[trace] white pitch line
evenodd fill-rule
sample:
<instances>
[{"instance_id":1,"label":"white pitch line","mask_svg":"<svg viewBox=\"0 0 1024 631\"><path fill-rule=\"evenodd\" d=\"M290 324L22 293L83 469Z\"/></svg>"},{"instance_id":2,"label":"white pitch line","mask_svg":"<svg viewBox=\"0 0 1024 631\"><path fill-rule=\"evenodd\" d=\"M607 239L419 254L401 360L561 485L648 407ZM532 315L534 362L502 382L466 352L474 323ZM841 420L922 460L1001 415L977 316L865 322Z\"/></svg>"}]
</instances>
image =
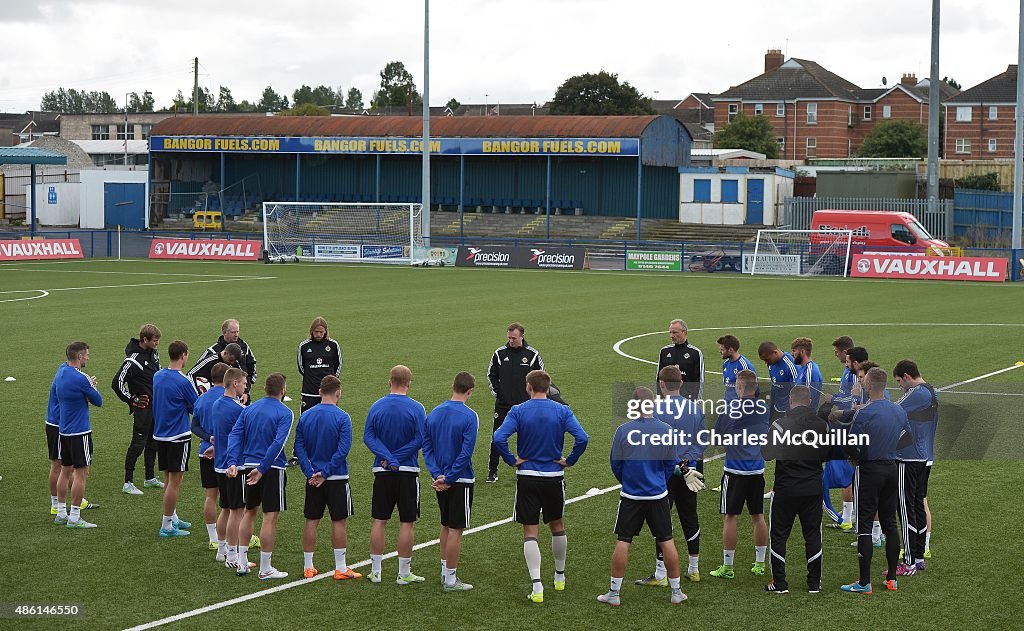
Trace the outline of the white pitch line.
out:
<instances>
[{"instance_id":1,"label":"white pitch line","mask_svg":"<svg viewBox=\"0 0 1024 631\"><path fill-rule=\"evenodd\" d=\"M243 277L241 278L226 278L188 281L173 281L149 283L141 283L117 285L94 286L72 287L25 290L18 290L0 291L0 294L25 293L32 291L43 291L48 292L86 290L93 289L108 289L142 287L172 285L195 284L227 282L231 282L245 280L269 280L276 279L276 277Z\"/></svg>"},{"instance_id":2,"label":"white pitch line","mask_svg":"<svg viewBox=\"0 0 1024 631\"><path fill-rule=\"evenodd\" d=\"M297 580L277 585L277 586L171 616L158 620L128 628L124 631L141 631L161 626L221 609L226 607L245 602L311 583L331 577L333 572L326 572L313 578ZM465 530L464 535L468 535L511 523L514 520L510 517ZM568 499L565 503L570 504L618 490L622 485L615 485L600 490L596 493L583 495ZM432 539L413 546L413 550L419 550L439 544L439 539ZM351 565L348 567L357 568L370 565L371 561L368 559ZM397 551L383 555L382 559L388 559L397 556Z\"/></svg>"},{"instance_id":3,"label":"white pitch line","mask_svg":"<svg viewBox=\"0 0 1024 631\"><path fill-rule=\"evenodd\" d=\"M10 267L4 266L2 269L6 271L19 271L41 273L53 273L68 274L72 273L91 274L122 275L165 276L177 277L182 276L200 278L238 278L238 275L212 274L178 273L137 271L139 272L119 271L88 270L46 269L41 269L21 267Z\"/></svg>"},{"instance_id":4,"label":"white pitch line","mask_svg":"<svg viewBox=\"0 0 1024 631\"><path fill-rule=\"evenodd\" d=\"M938 392L942 392L950 390L959 386L975 382L980 380L1024 367L1024 362L1018 362L1013 365L1006 368L995 371L976 377L950 385L935 389Z\"/></svg>"},{"instance_id":5,"label":"white pitch line","mask_svg":"<svg viewBox=\"0 0 1024 631\"><path fill-rule=\"evenodd\" d=\"M43 298L48 296L49 292L45 290L17 290L19 291L1 292L0 293L20 293L39 292L38 295L21 298L13 298L0 300L0 303L23 301L25 301Z\"/></svg>"}]
</instances>

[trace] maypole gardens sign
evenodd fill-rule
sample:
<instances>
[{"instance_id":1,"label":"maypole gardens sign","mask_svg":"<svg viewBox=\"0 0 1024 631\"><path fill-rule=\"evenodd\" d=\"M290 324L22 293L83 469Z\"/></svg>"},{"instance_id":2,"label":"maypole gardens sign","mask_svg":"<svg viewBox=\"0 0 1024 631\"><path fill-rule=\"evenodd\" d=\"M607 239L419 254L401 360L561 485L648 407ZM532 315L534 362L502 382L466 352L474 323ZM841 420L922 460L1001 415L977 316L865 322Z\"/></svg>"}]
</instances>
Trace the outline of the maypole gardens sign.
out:
<instances>
[{"instance_id":1,"label":"maypole gardens sign","mask_svg":"<svg viewBox=\"0 0 1024 631\"><path fill-rule=\"evenodd\" d=\"M422 139L410 137L275 137L209 136L152 136L150 140L150 152L221 153L342 155L375 154L422 154ZM430 153L437 155L483 155L586 156L639 157L639 138L435 138L430 140Z\"/></svg>"}]
</instances>

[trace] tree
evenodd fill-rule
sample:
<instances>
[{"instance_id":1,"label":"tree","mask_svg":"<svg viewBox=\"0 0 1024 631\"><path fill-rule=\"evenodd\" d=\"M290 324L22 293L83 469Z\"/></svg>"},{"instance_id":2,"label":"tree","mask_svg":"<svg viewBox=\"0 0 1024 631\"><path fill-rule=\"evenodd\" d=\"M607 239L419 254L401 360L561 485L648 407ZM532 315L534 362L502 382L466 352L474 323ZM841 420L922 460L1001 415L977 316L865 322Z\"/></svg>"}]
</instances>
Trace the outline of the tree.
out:
<instances>
[{"instance_id":1,"label":"tree","mask_svg":"<svg viewBox=\"0 0 1024 631\"><path fill-rule=\"evenodd\" d=\"M153 112L155 104L152 92L146 90L140 98L139 93L133 92L128 95L128 113Z\"/></svg>"},{"instance_id":2,"label":"tree","mask_svg":"<svg viewBox=\"0 0 1024 631\"><path fill-rule=\"evenodd\" d=\"M297 106L304 104L312 104L320 106L331 106L335 105L336 97L334 90L327 86L323 85L318 86L314 89L307 85L303 85L293 93L293 104Z\"/></svg>"},{"instance_id":3,"label":"tree","mask_svg":"<svg viewBox=\"0 0 1024 631\"><path fill-rule=\"evenodd\" d=\"M635 88L627 82L619 82L618 75L603 70L595 74L590 73L570 77L557 90L551 105L550 113L554 115L617 115L654 114L650 98L645 97Z\"/></svg>"},{"instance_id":4,"label":"tree","mask_svg":"<svg viewBox=\"0 0 1024 631\"><path fill-rule=\"evenodd\" d=\"M325 108L312 103L307 102L295 106L289 109L283 110L276 114L280 116L329 116L330 112Z\"/></svg>"},{"instance_id":5,"label":"tree","mask_svg":"<svg viewBox=\"0 0 1024 631\"><path fill-rule=\"evenodd\" d=\"M381 79L380 88L374 94L371 107L377 109L386 106L422 105L422 97L417 91L412 75L399 60L388 63L380 73Z\"/></svg>"},{"instance_id":6,"label":"tree","mask_svg":"<svg viewBox=\"0 0 1024 631\"><path fill-rule=\"evenodd\" d=\"M879 123L866 137L857 153L859 157L898 158L924 158L927 154L927 133L926 128L908 120L892 120Z\"/></svg>"},{"instance_id":7,"label":"tree","mask_svg":"<svg viewBox=\"0 0 1024 631\"><path fill-rule=\"evenodd\" d=\"M459 108L461 104L458 100L453 97L446 103L446 108L453 112Z\"/></svg>"},{"instance_id":8,"label":"tree","mask_svg":"<svg viewBox=\"0 0 1024 631\"><path fill-rule=\"evenodd\" d=\"M942 81L944 82L953 88L958 90L961 89L961 84L954 79L950 77L943 77Z\"/></svg>"},{"instance_id":9,"label":"tree","mask_svg":"<svg viewBox=\"0 0 1024 631\"><path fill-rule=\"evenodd\" d=\"M256 104L252 103L244 99L237 104L237 111L242 112L249 113L257 111Z\"/></svg>"},{"instance_id":10,"label":"tree","mask_svg":"<svg viewBox=\"0 0 1024 631\"><path fill-rule=\"evenodd\" d=\"M261 99L256 105L256 110L264 112L275 112L287 109L289 105L287 97L278 94L271 86L267 86L263 91Z\"/></svg>"},{"instance_id":11,"label":"tree","mask_svg":"<svg viewBox=\"0 0 1024 631\"><path fill-rule=\"evenodd\" d=\"M999 184L998 178L998 174L993 172L982 174L975 174L962 177L957 180L956 184L958 188L972 189L977 190L1000 191L1002 190Z\"/></svg>"},{"instance_id":12,"label":"tree","mask_svg":"<svg viewBox=\"0 0 1024 631\"><path fill-rule=\"evenodd\" d=\"M221 112L233 112L238 111L238 107L229 88L225 86L219 86L219 92L215 107L216 111Z\"/></svg>"},{"instance_id":13,"label":"tree","mask_svg":"<svg viewBox=\"0 0 1024 631\"><path fill-rule=\"evenodd\" d=\"M76 114L89 113L115 113L123 110L108 92L104 91L100 92L96 91L88 92L82 90L59 88L54 91L48 92L42 97L40 107L42 111Z\"/></svg>"},{"instance_id":14,"label":"tree","mask_svg":"<svg viewBox=\"0 0 1024 631\"><path fill-rule=\"evenodd\" d=\"M361 111L364 107L363 95L359 89L353 87L348 90L344 103L345 109Z\"/></svg>"},{"instance_id":15,"label":"tree","mask_svg":"<svg viewBox=\"0 0 1024 631\"><path fill-rule=\"evenodd\" d=\"M756 115L752 117L740 113L725 127L714 134L713 143L716 148L742 149L762 153L769 159L777 159L779 155L779 146L774 129L768 119L762 115Z\"/></svg>"}]
</instances>

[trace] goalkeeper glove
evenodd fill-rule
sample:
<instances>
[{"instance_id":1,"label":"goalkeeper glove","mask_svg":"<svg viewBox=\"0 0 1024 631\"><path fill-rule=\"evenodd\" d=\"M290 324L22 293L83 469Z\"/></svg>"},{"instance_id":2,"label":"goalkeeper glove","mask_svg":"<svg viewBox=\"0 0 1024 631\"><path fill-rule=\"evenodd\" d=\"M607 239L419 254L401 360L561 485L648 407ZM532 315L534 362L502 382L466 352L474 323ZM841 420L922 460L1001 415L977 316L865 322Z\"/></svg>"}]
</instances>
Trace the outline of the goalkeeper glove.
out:
<instances>
[{"instance_id":1,"label":"goalkeeper glove","mask_svg":"<svg viewBox=\"0 0 1024 631\"><path fill-rule=\"evenodd\" d=\"M131 396L131 406L140 409L144 409L148 407L150 403L150 398L148 394L139 394Z\"/></svg>"},{"instance_id":2,"label":"goalkeeper glove","mask_svg":"<svg viewBox=\"0 0 1024 631\"><path fill-rule=\"evenodd\" d=\"M706 488L703 480L704 477L702 473L694 469L688 469L683 475L683 479L687 486L692 492L696 493Z\"/></svg>"}]
</instances>

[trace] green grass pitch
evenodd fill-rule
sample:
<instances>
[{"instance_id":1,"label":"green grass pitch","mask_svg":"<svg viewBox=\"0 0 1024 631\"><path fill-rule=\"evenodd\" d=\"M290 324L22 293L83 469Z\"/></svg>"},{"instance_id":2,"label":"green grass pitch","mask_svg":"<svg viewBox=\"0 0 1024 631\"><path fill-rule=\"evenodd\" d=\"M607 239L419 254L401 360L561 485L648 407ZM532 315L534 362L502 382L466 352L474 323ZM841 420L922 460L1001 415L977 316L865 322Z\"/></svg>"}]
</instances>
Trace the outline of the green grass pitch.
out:
<instances>
[{"instance_id":1,"label":"green grass pitch","mask_svg":"<svg viewBox=\"0 0 1024 631\"><path fill-rule=\"evenodd\" d=\"M429 409L446 399L454 372L469 369L482 383L491 352L503 342L506 324L519 319L592 439L588 451L566 477L570 497L615 484L608 466L614 383L653 379L653 367L613 352L613 344L627 337L666 330L670 319L681 316L692 326L690 340L704 350L708 370L720 369L714 339L728 331L738 335L749 358L766 338L785 344L800 334L812 337L827 382L841 372L828 343L848 333L888 370L905 356L917 360L931 383L944 386L1014 365L1024 354L1023 286L982 284L752 278L724 275L545 272L357 266L81 261L0 265L1 377L16 376L15 382L0 382L0 603L77 603L85 608L80 628L115 629L136 626L282 585L236 577L213 560L201 522L202 495L195 457L185 481L178 513L196 525L192 538L159 540L160 492L148 488L141 498L120 493L131 419L108 387L127 340L148 320L162 327L161 361L171 340L183 339L193 348L192 360L217 337L221 320L234 316L255 352L262 377L276 370L288 374L292 409L299 409L295 350L315 315L325 315L344 350L342 407L353 416L356 439L350 459L356 512L349 524L349 562L368 560L370 455L359 439L367 408L386 391L387 369L401 362L413 369L412 395ZM702 583L682 585L691 599L679 608L668 605L668 590L634 587L631 582L652 570L653 542L642 535L634 545L620 609L607 608L593 600L607 588L617 492L590 497L568 507L569 554L567 591L547 590L543 605L531 605L519 526L507 523L466 536L459 574L477 588L466 594L441 593L436 545L415 552L412 569L428 578L425 584L397 587L395 559L384 561L385 583L317 581L176 621L175 628L544 628L585 625L594 628L826 628L877 628L884 625L1007 628L1015 625L1010 604L1019 594L1016 506L1020 492L1020 397L1024 370L1013 371L954 389L999 395L943 393L939 456L929 487L934 519L933 558L921 576L901 579L899 593L841 594L837 587L858 575L852 536L825 529L824 592L768 596L748 569L754 556L749 520L742 518L734 581L715 580L707 573L721 562L719 496L709 489L700 497ZM86 496L103 507L88 514L98 529L76 532L52 525L47 503L44 417L48 386L66 345L79 338L92 345L88 373L97 375L106 405L92 414L96 453ZM274 565L301 579L302 479L293 468L288 480L289 509L281 519ZM498 484L477 484L474 526L505 519L511 514L515 477L504 464ZM485 476L492 401L484 385L470 401L482 420L474 462L479 479ZM437 506L425 483L417 543L437 537ZM668 337L660 332L623 343L622 352L650 360ZM796 533L789 543L791 583L802 585L802 542ZM333 568L326 522L315 555L321 571ZM545 581L553 573L547 534L541 531ZM707 465L708 487L717 486L721 463ZM18 627L51 628L56 620L17 621ZM717 375L708 374L711 393L722 390ZM880 575L884 563L876 554L873 573Z\"/></svg>"}]
</instances>

